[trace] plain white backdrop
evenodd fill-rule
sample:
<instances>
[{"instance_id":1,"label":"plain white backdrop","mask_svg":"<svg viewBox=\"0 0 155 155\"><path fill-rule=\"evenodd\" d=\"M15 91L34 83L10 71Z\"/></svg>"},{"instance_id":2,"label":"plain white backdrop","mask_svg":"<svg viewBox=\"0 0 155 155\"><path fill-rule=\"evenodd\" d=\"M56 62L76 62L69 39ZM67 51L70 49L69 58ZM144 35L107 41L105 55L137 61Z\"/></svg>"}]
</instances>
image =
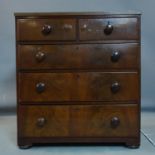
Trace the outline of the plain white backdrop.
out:
<instances>
[{"instance_id":1,"label":"plain white backdrop","mask_svg":"<svg viewBox=\"0 0 155 155\"><path fill-rule=\"evenodd\" d=\"M141 62L142 66L142 107L145 108L151 108L149 109L155 108L155 102L154 104L155 98L155 16L154 18L155 10L155 1L153 0L108 0L0 0L0 109L5 108L11 108L16 106L16 74L15 72L16 68L15 61L16 63L15 48L15 27L14 12L82 12L102 11L109 12L127 12L131 10L137 11L142 13L142 30L141 34L142 38L141 42L142 46Z\"/></svg>"}]
</instances>

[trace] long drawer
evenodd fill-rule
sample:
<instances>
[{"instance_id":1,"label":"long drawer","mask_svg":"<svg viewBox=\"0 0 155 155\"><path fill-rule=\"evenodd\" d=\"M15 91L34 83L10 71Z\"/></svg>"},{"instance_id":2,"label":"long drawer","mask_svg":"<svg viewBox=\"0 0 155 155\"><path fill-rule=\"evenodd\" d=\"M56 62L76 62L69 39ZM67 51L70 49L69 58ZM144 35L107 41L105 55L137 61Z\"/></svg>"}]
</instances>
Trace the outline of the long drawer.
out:
<instances>
[{"instance_id":1,"label":"long drawer","mask_svg":"<svg viewBox=\"0 0 155 155\"><path fill-rule=\"evenodd\" d=\"M139 45L136 43L128 43L124 44L96 44L66 45L18 45L18 68L21 69L28 70L41 69L135 69L139 67Z\"/></svg>"},{"instance_id":2,"label":"long drawer","mask_svg":"<svg viewBox=\"0 0 155 155\"><path fill-rule=\"evenodd\" d=\"M60 105L52 106L44 106L20 106L19 109L20 110L19 117L19 121L20 137L62 137L60 138L67 137L98 137L102 138L109 137L137 137L139 132L139 127L138 118L139 120L137 105L120 106L120 105L115 106L111 105L106 106L92 105L93 106L87 105L78 105L70 106L72 105L58 106Z\"/></svg>"},{"instance_id":3,"label":"long drawer","mask_svg":"<svg viewBox=\"0 0 155 155\"><path fill-rule=\"evenodd\" d=\"M135 72L131 73L127 73L119 72L121 73L113 72L112 73L106 72L84 72L64 73L58 72L60 73L21 73L18 75L19 93L19 101L22 102L31 102L31 101L35 102L60 101L135 101L139 99L139 90L138 73Z\"/></svg>"}]
</instances>

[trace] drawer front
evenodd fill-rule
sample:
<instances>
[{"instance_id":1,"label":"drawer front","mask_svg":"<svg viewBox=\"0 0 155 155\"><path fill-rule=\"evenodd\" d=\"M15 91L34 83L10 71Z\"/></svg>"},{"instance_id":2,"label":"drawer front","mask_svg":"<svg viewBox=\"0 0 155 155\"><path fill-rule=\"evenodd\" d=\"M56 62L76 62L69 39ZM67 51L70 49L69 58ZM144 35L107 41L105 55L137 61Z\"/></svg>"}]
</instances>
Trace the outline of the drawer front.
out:
<instances>
[{"instance_id":1,"label":"drawer front","mask_svg":"<svg viewBox=\"0 0 155 155\"><path fill-rule=\"evenodd\" d=\"M36 102L57 101L124 101L128 100L132 101L134 100L138 100L139 96L138 91L139 93L139 89L138 74L136 73L114 73L94 72L83 72L79 73L23 73L19 74L19 101L22 102L32 102L30 101Z\"/></svg>"},{"instance_id":2,"label":"drawer front","mask_svg":"<svg viewBox=\"0 0 155 155\"><path fill-rule=\"evenodd\" d=\"M76 20L74 19L18 19L17 22L17 40L26 41L30 41L51 40L75 40L76 38Z\"/></svg>"},{"instance_id":3,"label":"drawer front","mask_svg":"<svg viewBox=\"0 0 155 155\"><path fill-rule=\"evenodd\" d=\"M137 18L105 18L103 19L80 19L79 23L80 31L80 40L135 40L139 39L139 23Z\"/></svg>"},{"instance_id":4,"label":"drawer front","mask_svg":"<svg viewBox=\"0 0 155 155\"><path fill-rule=\"evenodd\" d=\"M23 137L104 137L129 137L127 136L133 137L137 137L139 132L138 119L138 109L136 105L120 106L113 106L111 105L107 106L91 105L93 106L87 105L80 105L71 106L67 105L63 106L56 105L58 106L20 106L18 110L19 110L19 122L20 136Z\"/></svg>"},{"instance_id":5,"label":"drawer front","mask_svg":"<svg viewBox=\"0 0 155 155\"><path fill-rule=\"evenodd\" d=\"M31 70L36 69L133 69L138 67L139 65L139 45L136 43L127 43L125 44L96 44L88 45L90 44L78 45L19 45L18 48L18 67L21 69L27 69Z\"/></svg>"}]
</instances>

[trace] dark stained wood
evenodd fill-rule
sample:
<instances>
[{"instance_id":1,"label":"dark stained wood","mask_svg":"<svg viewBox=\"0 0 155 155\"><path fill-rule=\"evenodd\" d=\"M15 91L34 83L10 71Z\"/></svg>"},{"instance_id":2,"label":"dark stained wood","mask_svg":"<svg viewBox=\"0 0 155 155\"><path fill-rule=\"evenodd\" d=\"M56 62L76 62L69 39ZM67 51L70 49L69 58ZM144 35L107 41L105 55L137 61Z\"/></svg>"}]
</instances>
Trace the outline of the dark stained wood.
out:
<instances>
[{"instance_id":1,"label":"dark stained wood","mask_svg":"<svg viewBox=\"0 0 155 155\"><path fill-rule=\"evenodd\" d=\"M119 13L93 12L76 12L70 12L68 13L15 13L16 25L16 48L17 60L16 64L17 68L17 122L18 146L21 148L28 148L34 144L56 143L59 144L93 144L99 143L103 145L103 143L124 143L127 147L136 148L140 146L140 118L141 96L140 92L141 86L140 80L141 72L140 49L140 23L141 25L140 13L134 13L128 12L123 14Z\"/></svg>"},{"instance_id":2,"label":"dark stained wood","mask_svg":"<svg viewBox=\"0 0 155 155\"><path fill-rule=\"evenodd\" d=\"M37 102L48 101L113 101L138 100L138 78L137 73L114 73L92 72L88 72L86 73L21 73L19 76L19 100L22 102L29 102L33 101ZM116 82L118 82L120 86L120 89L114 92L112 90L112 85ZM40 84L44 85L43 91L39 91L43 88L37 89L36 87Z\"/></svg>"},{"instance_id":3,"label":"dark stained wood","mask_svg":"<svg viewBox=\"0 0 155 155\"><path fill-rule=\"evenodd\" d=\"M100 106L96 105L92 106L88 105L73 105L67 106L36 106L21 106L20 109L20 115L22 119L20 120L21 132L21 137L114 137L136 137L139 131L138 127L137 109L136 105L124 106L114 106L110 105L106 106ZM111 121L114 117L118 117L121 123L115 128L111 125ZM43 126L38 126L37 123L39 118L44 118L46 121Z\"/></svg>"},{"instance_id":4,"label":"dark stained wood","mask_svg":"<svg viewBox=\"0 0 155 155\"><path fill-rule=\"evenodd\" d=\"M88 16L94 17L99 16L108 16L110 15L118 17L124 16L128 17L133 16L135 16L133 17L141 15L141 12L133 11L130 11L126 12L40 12L42 13L38 12L16 12L14 13L15 17L22 17L27 18L34 17L38 18L39 17L45 17L45 16L49 18L50 16L55 17L53 16L59 17L74 16L74 17L77 16L83 16L81 17Z\"/></svg>"},{"instance_id":5,"label":"dark stained wood","mask_svg":"<svg viewBox=\"0 0 155 155\"><path fill-rule=\"evenodd\" d=\"M24 70L39 69L94 69L125 69L123 68L130 69L134 69L139 67L139 45L135 43L129 43L125 44L94 44L92 45L88 44L78 45L80 44L74 45L61 45L63 44L57 45L19 45L18 48L18 60L19 60L18 64L19 68ZM117 52L118 52L120 56L117 60L113 61L112 56Z\"/></svg>"},{"instance_id":6,"label":"dark stained wood","mask_svg":"<svg viewBox=\"0 0 155 155\"><path fill-rule=\"evenodd\" d=\"M70 145L79 146L97 146L97 145L101 146L106 145L106 146L110 144L110 143L114 144L114 143L122 145L124 144L126 146L130 148L138 148L140 146L140 142L139 142L138 138L124 137L89 137L78 137L74 138L68 137L51 137L53 138L45 137L34 137L28 138L30 137L23 138L23 137L18 139L18 144L20 148L25 149L30 148L33 144L37 145L39 141L39 144L43 144L45 146L49 145L56 146L72 146ZM124 143L125 142L127 143Z\"/></svg>"},{"instance_id":7,"label":"dark stained wood","mask_svg":"<svg viewBox=\"0 0 155 155\"><path fill-rule=\"evenodd\" d=\"M136 18L108 18L102 19L102 18L100 19L80 19L79 22L80 40L135 40L139 39L139 26L138 19ZM111 33L109 34L104 33L106 32L105 30L109 22L113 27L113 29Z\"/></svg>"},{"instance_id":8,"label":"dark stained wood","mask_svg":"<svg viewBox=\"0 0 155 155\"><path fill-rule=\"evenodd\" d=\"M75 19L19 19L17 22L17 29L18 33L17 36L17 40L26 40L24 41L33 40L37 41L42 40L75 40L76 38L76 32L75 27L76 27L75 23ZM51 32L50 32L46 34L42 32L45 26L47 26L47 25L51 26Z\"/></svg>"}]
</instances>

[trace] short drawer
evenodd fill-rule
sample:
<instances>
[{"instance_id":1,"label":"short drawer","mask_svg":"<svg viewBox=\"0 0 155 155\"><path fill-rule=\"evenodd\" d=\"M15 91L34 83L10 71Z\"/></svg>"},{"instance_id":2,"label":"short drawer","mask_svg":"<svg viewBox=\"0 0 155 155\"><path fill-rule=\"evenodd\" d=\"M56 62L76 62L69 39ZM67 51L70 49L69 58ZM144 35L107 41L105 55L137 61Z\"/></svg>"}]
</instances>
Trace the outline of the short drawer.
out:
<instances>
[{"instance_id":1,"label":"short drawer","mask_svg":"<svg viewBox=\"0 0 155 155\"><path fill-rule=\"evenodd\" d=\"M139 51L140 49L138 44L136 43L126 43L122 44L97 44L69 45L18 45L17 60L18 58L18 68L21 69L26 70L26 69L30 70L39 69L134 69L139 67Z\"/></svg>"},{"instance_id":2,"label":"short drawer","mask_svg":"<svg viewBox=\"0 0 155 155\"><path fill-rule=\"evenodd\" d=\"M79 22L79 30L80 40L138 40L139 38L139 22L137 18L104 18L102 19L80 19Z\"/></svg>"},{"instance_id":3,"label":"short drawer","mask_svg":"<svg viewBox=\"0 0 155 155\"><path fill-rule=\"evenodd\" d=\"M20 106L18 110L19 110L19 118L18 120L20 137L63 137L98 137L102 138L109 137L139 137L139 123L138 109L136 105L120 106L121 105L116 106L110 105L106 106L92 105L77 105L73 106L69 105L62 106L59 105L55 106Z\"/></svg>"},{"instance_id":4,"label":"short drawer","mask_svg":"<svg viewBox=\"0 0 155 155\"><path fill-rule=\"evenodd\" d=\"M52 40L75 40L76 38L76 20L74 19L65 19L59 18L61 19L18 19L17 22L17 40L24 41L31 41Z\"/></svg>"},{"instance_id":5,"label":"short drawer","mask_svg":"<svg viewBox=\"0 0 155 155\"><path fill-rule=\"evenodd\" d=\"M135 73L122 73L94 72L63 73L20 73L18 76L19 98L19 102L30 102L32 101L37 103L38 102L61 101L129 101L134 101L139 99L139 90L138 73L134 72Z\"/></svg>"}]
</instances>

